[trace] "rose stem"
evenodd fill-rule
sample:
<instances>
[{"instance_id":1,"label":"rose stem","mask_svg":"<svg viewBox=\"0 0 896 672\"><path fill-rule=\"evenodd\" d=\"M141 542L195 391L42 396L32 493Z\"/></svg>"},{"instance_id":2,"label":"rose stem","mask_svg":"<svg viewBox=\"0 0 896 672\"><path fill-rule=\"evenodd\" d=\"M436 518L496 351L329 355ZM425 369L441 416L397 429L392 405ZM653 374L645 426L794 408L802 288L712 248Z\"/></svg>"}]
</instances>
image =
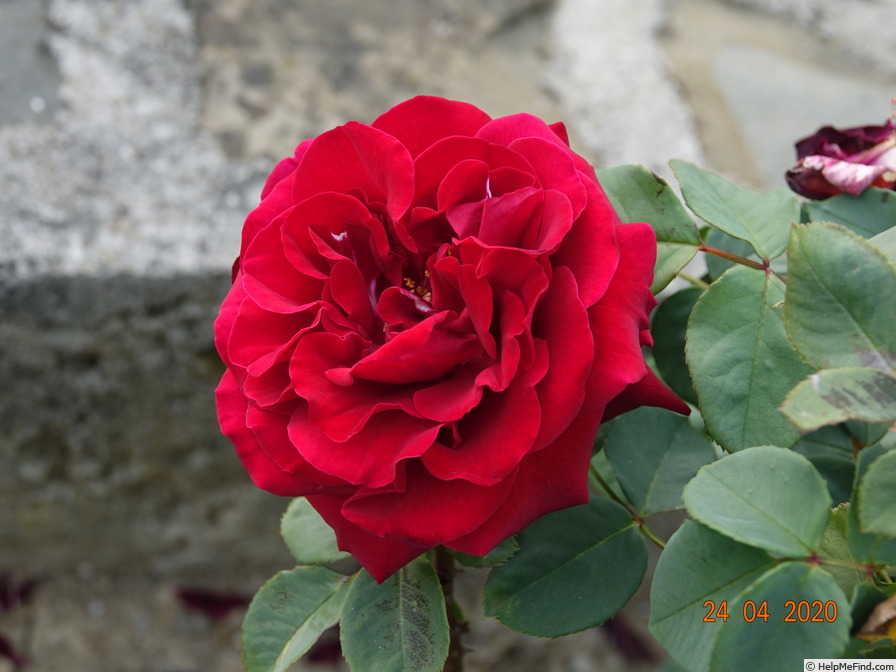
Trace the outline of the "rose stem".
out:
<instances>
[{"instance_id":1,"label":"rose stem","mask_svg":"<svg viewBox=\"0 0 896 672\"><path fill-rule=\"evenodd\" d=\"M638 525L640 531L650 540L662 549L666 546L665 542L654 533L646 524L643 518L638 514L632 511L632 508L621 498L615 493L596 468L593 463L589 465L589 470L592 475L609 497L617 503L626 508L633 517L633 523Z\"/></svg>"},{"instance_id":2,"label":"rose stem","mask_svg":"<svg viewBox=\"0 0 896 672\"><path fill-rule=\"evenodd\" d=\"M726 251L721 249L706 245L701 243L697 249L706 253L737 263L757 269L765 271L768 269L768 265Z\"/></svg>"},{"instance_id":3,"label":"rose stem","mask_svg":"<svg viewBox=\"0 0 896 672\"><path fill-rule=\"evenodd\" d=\"M700 279L680 271L679 271L677 275L694 286L704 290L708 289L710 285L704 281Z\"/></svg>"},{"instance_id":4,"label":"rose stem","mask_svg":"<svg viewBox=\"0 0 896 672\"><path fill-rule=\"evenodd\" d=\"M443 668L443 672L463 672L463 651L461 639L463 632L466 628L466 623L459 620L460 611L453 594L453 583L456 572L454 558L443 545L435 548L435 568L440 581L444 597L450 636L448 655Z\"/></svg>"}]
</instances>

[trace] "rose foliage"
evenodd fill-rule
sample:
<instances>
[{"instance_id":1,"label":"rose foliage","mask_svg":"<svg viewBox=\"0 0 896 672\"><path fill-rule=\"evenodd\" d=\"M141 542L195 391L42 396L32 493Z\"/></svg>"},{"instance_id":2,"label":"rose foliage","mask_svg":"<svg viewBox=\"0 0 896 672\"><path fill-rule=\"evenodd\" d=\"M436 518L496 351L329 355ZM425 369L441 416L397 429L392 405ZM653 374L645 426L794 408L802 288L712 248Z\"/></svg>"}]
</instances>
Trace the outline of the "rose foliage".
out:
<instances>
[{"instance_id":1,"label":"rose foliage","mask_svg":"<svg viewBox=\"0 0 896 672\"><path fill-rule=\"evenodd\" d=\"M564 128L522 113L494 120L472 105L421 96L393 108L368 125L352 122L304 142L268 177L259 206L246 219L232 286L215 325L216 345L227 367L216 396L220 422L255 484L273 493L306 498L335 531L340 549L351 552L380 583L426 550L439 545L480 557L542 515L588 502L588 468L599 423L644 404L688 413L687 407L661 383L646 365L641 346L651 346L648 316L655 303L651 288L657 241L649 224L622 224L589 165L570 149Z\"/></svg>"}]
</instances>

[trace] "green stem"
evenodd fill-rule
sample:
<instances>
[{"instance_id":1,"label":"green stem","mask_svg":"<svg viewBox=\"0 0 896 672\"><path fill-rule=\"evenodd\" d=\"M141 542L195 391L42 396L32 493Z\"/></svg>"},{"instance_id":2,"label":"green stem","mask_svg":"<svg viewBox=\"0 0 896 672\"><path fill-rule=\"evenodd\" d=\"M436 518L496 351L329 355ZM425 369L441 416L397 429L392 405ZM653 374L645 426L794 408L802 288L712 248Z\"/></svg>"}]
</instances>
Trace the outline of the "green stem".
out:
<instances>
[{"instance_id":1,"label":"green stem","mask_svg":"<svg viewBox=\"0 0 896 672\"><path fill-rule=\"evenodd\" d=\"M724 250L701 243L697 249L700 251L743 265L760 270L766 271L768 268L767 264L762 263L728 252Z\"/></svg>"},{"instance_id":2,"label":"green stem","mask_svg":"<svg viewBox=\"0 0 896 672\"><path fill-rule=\"evenodd\" d=\"M454 558L443 545L435 548L435 568L440 581L445 602L450 637L449 642L449 651L442 672L463 672L463 648L461 639L463 633L467 628L467 623L459 618L460 610L453 596L453 582L456 571Z\"/></svg>"},{"instance_id":3,"label":"green stem","mask_svg":"<svg viewBox=\"0 0 896 672\"><path fill-rule=\"evenodd\" d=\"M867 569L867 565L833 558L821 557L816 558L820 564L854 570L864 573Z\"/></svg>"},{"instance_id":4,"label":"green stem","mask_svg":"<svg viewBox=\"0 0 896 672\"><path fill-rule=\"evenodd\" d=\"M642 534L659 547L659 548L664 549L666 548L666 543L648 527L647 527L642 520L639 524L639 528Z\"/></svg>"},{"instance_id":5,"label":"green stem","mask_svg":"<svg viewBox=\"0 0 896 672\"><path fill-rule=\"evenodd\" d=\"M704 281L700 279L685 273L680 270L677 275L686 281L699 288L704 290L708 289L710 285Z\"/></svg>"},{"instance_id":6,"label":"green stem","mask_svg":"<svg viewBox=\"0 0 896 672\"><path fill-rule=\"evenodd\" d=\"M632 512L630 505L615 493L593 464L589 464L589 470L591 474L611 499L629 511L642 534L663 550L666 546L665 542L659 537L645 524L644 520L638 513Z\"/></svg>"},{"instance_id":7,"label":"green stem","mask_svg":"<svg viewBox=\"0 0 896 672\"><path fill-rule=\"evenodd\" d=\"M589 464L589 470L592 475L598 482L601 487L611 499L624 507L628 509L627 503L618 496L606 482L593 464Z\"/></svg>"}]
</instances>

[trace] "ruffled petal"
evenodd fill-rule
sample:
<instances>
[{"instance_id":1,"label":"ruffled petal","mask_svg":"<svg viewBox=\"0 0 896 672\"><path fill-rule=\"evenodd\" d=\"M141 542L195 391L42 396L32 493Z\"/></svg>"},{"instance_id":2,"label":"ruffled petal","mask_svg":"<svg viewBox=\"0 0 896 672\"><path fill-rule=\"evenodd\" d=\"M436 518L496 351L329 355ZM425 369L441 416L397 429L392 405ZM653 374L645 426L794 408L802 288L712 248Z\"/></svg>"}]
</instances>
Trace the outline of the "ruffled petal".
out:
<instances>
[{"instance_id":1,"label":"ruffled petal","mask_svg":"<svg viewBox=\"0 0 896 672\"><path fill-rule=\"evenodd\" d=\"M351 122L317 137L308 148L294 174L292 198L295 204L320 193L331 192L363 195L369 205L380 204L393 220L397 220L405 213L413 197L413 168L408 150L393 137L377 129L355 122Z\"/></svg>"},{"instance_id":2,"label":"ruffled petal","mask_svg":"<svg viewBox=\"0 0 896 672\"><path fill-rule=\"evenodd\" d=\"M344 503L342 513L346 518L374 535L428 548L447 543L474 530L495 514L504 501L514 479L507 479L491 487L483 487L462 479L444 480L433 477L418 460L408 460L406 464L405 488L396 491L361 489Z\"/></svg>"},{"instance_id":3,"label":"ruffled petal","mask_svg":"<svg viewBox=\"0 0 896 672\"><path fill-rule=\"evenodd\" d=\"M253 432L247 427L246 418L248 407L247 400L240 390L232 373L228 370L224 374L220 383L215 392L218 417L222 433L230 439L234 445L239 459L257 487L281 496L297 496L312 493L320 490L320 484L309 482L283 470L271 459Z\"/></svg>"},{"instance_id":4,"label":"ruffled petal","mask_svg":"<svg viewBox=\"0 0 896 672\"><path fill-rule=\"evenodd\" d=\"M429 96L417 96L394 107L377 118L371 125L397 138L408 150L414 158L441 138L452 136L472 136L491 119L486 113L470 104Z\"/></svg>"},{"instance_id":5,"label":"ruffled petal","mask_svg":"<svg viewBox=\"0 0 896 672\"><path fill-rule=\"evenodd\" d=\"M403 542L376 536L347 520L342 514L342 506L349 497L326 494L309 495L307 499L336 534L338 549L351 553L364 567L378 583L382 583L399 569L426 551L427 548L408 544Z\"/></svg>"},{"instance_id":6,"label":"ruffled petal","mask_svg":"<svg viewBox=\"0 0 896 672\"><path fill-rule=\"evenodd\" d=\"M562 509L586 503L588 499L588 468L593 444L599 424L599 416L593 414L579 416L553 444L541 451L529 454L521 460L518 471L512 479L513 485L501 507L476 530L447 544L451 549L479 556L485 555L506 538L516 533L541 516Z\"/></svg>"}]
</instances>

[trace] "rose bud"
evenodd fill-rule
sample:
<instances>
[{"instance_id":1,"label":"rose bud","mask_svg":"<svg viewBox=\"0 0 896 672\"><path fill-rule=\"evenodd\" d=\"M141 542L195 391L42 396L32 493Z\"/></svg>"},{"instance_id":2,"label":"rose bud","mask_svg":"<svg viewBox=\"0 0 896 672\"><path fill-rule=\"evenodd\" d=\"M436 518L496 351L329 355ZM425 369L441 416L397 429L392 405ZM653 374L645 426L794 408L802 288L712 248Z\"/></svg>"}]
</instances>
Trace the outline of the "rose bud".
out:
<instances>
[{"instance_id":1,"label":"rose bud","mask_svg":"<svg viewBox=\"0 0 896 672\"><path fill-rule=\"evenodd\" d=\"M896 127L891 119L881 126L866 126L839 130L829 126L824 127L814 134L796 143L798 163L784 174L788 184L793 191L808 198L822 200L844 192L856 196L869 187L893 189L896 184Z\"/></svg>"},{"instance_id":2,"label":"rose bud","mask_svg":"<svg viewBox=\"0 0 896 672\"><path fill-rule=\"evenodd\" d=\"M565 129L523 113L493 120L473 105L420 96L394 107L369 125L351 122L298 145L295 156L280 163L263 190L261 204L247 217L233 282L215 325L216 346L227 367L216 394L220 424L256 485L284 496L304 496L335 531L340 549L351 552L379 582L435 545L481 556L543 514L587 502L591 449L600 422L644 404L687 413L689 408L658 380L645 363L642 347L651 345L647 316L656 303L650 291L657 242L648 224L621 224L588 163L570 149Z\"/></svg>"}]
</instances>

